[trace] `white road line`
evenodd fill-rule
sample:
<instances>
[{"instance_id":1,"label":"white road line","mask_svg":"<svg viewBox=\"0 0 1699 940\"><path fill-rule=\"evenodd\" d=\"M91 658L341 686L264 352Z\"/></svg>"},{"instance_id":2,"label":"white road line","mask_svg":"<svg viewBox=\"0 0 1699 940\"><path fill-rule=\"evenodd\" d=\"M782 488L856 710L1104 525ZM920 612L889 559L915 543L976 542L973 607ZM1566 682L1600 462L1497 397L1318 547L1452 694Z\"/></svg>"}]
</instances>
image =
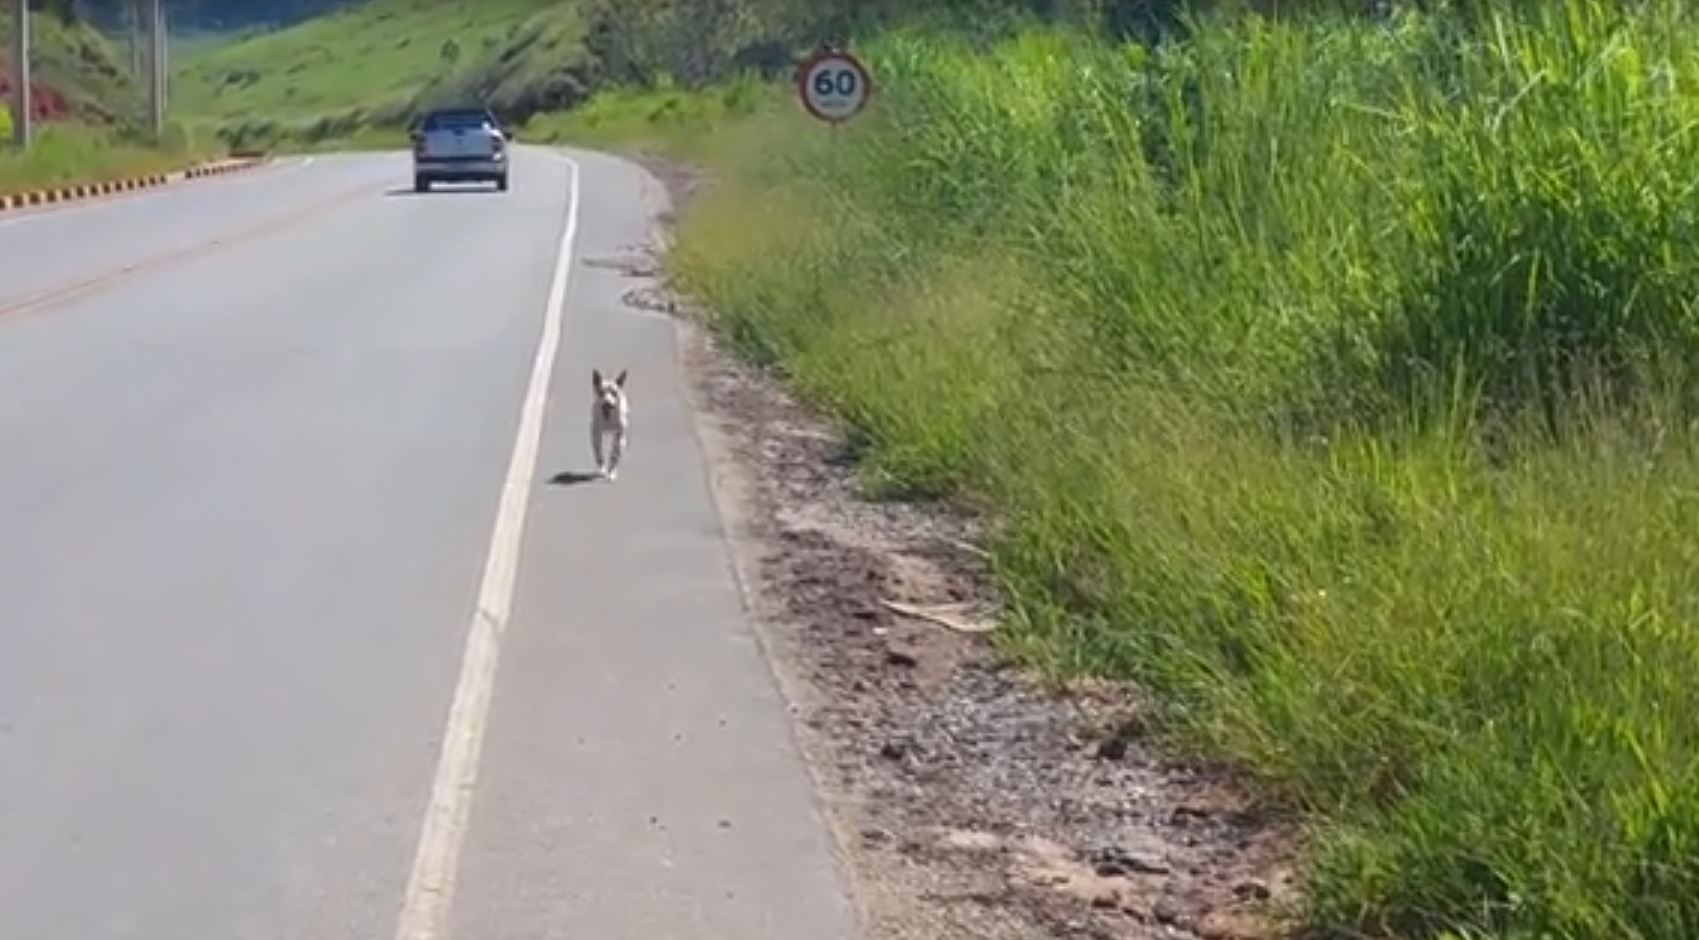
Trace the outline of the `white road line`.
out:
<instances>
[{"instance_id":1,"label":"white road line","mask_svg":"<svg viewBox=\"0 0 1699 940\"><path fill-rule=\"evenodd\" d=\"M517 438L501 496L483 579L466 640L461 670L443 738L442 748L396 932L396 940L437 940L444 936L477 777L503 635L508 624L517 574L522 535L540 447L547 396L560 343L565 302L579 220L580 167L571 160L570 206L547 302L544 325L521 415Z\"/></svg>"}]
</instances>

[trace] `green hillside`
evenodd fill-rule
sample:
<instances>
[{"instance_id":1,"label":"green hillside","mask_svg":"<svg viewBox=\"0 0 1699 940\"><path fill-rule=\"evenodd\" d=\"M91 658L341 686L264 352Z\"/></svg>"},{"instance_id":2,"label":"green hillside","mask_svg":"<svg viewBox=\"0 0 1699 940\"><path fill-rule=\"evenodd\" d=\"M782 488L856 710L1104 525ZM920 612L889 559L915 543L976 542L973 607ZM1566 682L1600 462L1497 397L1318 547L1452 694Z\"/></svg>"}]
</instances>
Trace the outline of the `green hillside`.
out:
<instances>
[{"instance_id":1,"label":"green hillside","mask_svg":"<svg viewBox=\"0 0 1699 940\"><path fill-rule=\"evenodd\" d=\"M1127 3L1144 11L1172 4L1127 0L953 0L918 5L890 0L390 0L369 0L295 25L214 46L203 45L179 62L173 103L185 120L217 130L228 140L316 143L359 135L372 128L396 128L420 108L442 101L480 100L514 123L576 106L599 90L666 83L694 87L726 78L738 70L784 71L795 55L826 37L867 33L896 22L991 34L1007 33L1021 16L1088 21Z\"/></svg>"},{"instance_id":2,"label":"green hillside","mask_svg":"<svg viewBox=\"0 0 1699 940\"><path fill-rule=\"evenodd\" d=\"M144 105L142 94L129 70L127 53L99 32L83 24L69 25L48 14L32 17L32 61L35 82L65 97L76 120L103 125L132 125L141 118ZM11 72L9 58L13 34L10 16L0 12L0 71Z\"/></svg>"},{"instance_id":3,"label":"green hillside","mask_svg":"<svg viewBox=\"0 0 1699 940\"><path fill-rule=\"evenodd\" d=\"M529 0L374 0L282 30L257 35L190 54L175 73L174 104L180 114L198 126L211 126L233 140L293 138L310 142L349 135L371 125L398 125L413 110L438 98L454 97L460 89L475 87L479 96L509 110L571 104L581 92L569 73L583 61L574 4Z\"/></svg>"}]
</instances>

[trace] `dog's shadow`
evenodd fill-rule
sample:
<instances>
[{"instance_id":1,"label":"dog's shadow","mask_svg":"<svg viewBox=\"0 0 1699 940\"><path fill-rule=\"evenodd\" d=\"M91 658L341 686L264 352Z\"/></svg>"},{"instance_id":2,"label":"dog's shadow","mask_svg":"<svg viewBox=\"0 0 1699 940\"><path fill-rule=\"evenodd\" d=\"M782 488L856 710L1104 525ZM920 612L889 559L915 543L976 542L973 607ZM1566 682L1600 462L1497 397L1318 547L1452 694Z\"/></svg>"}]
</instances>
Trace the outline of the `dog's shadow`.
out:
<instances>
[{"instance_id":1,"label":"dog's shadow","mask_svg":"<svg viewBox=\"0 0 1699 940\"><path fill-rule=\"evenodd\" d=\"M562 487L570 487L602 481L603 477L599 473L576 471L565 471L558 474L551 479L551 485Z\"/></svg>"}]
</instances>

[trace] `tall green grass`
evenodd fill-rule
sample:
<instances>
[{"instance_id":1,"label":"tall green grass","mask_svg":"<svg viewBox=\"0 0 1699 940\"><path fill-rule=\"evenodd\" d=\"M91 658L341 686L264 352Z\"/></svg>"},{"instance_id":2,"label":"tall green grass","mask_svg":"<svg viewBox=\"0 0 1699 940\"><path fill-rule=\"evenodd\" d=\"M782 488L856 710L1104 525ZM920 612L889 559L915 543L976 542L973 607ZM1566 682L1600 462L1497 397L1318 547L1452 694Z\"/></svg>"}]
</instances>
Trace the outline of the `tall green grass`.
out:
<instances>
[{"instance_id":1,"label":"tall green grass","mask_svg":"<svg viewBox=\"0 0 1699 940\"><path fill-rule=\"evenodd\" d=\"M751 76L743 75L702 91L685 90L664 82L650 88L616 88L597 94L578 108L535 115L524 127L522 137L533 144L570 142L582 145L624 148L658 149L698 159L711 159L711 147L722 139L719 131L769 108L775 96L773 89Z\"/></svg>"},{"instance_id":2,"label":"tall green grass","mask_svg":"<svg viewBox=\"0 0 1699 940\"><path fill-rule=\"evenodd\" d=\"M178 169L210 153L209 149L195 144L178 128L174 128L159 142L132 134L81 125L53 123L40 128L30 151L22 153L8 147L0 150L0 195L59 184L86 183ZM0 129L10 130L5 119L0 114Z\"/></svg>"},{"instance_id":3,"label":"tall green grass","mask_svg":"<svg viewBox=\"0 0 1699 940\"><path fill-rule=\"evenodd\" d=\"M1307 918L1333 936L1687 939L1699 925L1699 456L1692 403L1699 262L1693 237L1699 181L1699 19L1678 4L1568 1L1366 21L1329 16L1205 19L1182 41L1147 50L1038 31L985 50L914 35L889 36L870 47L882 94L865 120L833 137L786 108L741 125L716 161L724 183L689 216L673 263L747 354L774 363L869 440L868 483L893 493L969 495L995 507L1004 524L995 555L1014 602L1008 647L1048 671L1132 676L1162 693L1176 740L1234 760L1312 821Z\"/></svg>"}]
</instances>

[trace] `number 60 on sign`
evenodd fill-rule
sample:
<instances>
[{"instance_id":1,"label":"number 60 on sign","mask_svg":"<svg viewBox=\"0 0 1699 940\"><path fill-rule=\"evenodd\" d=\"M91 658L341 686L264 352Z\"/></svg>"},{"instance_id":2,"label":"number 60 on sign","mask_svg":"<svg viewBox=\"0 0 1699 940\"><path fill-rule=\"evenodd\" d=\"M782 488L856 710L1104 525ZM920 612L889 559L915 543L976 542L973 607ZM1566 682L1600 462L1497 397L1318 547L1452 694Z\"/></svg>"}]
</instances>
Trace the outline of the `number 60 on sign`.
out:
<instances>
[{"instance_id":1,"label":"number 60 on sign","mask_svg":"<svg viewBox=\"0 0 1699 940\"><path fill-rule=\"evenodd\" d=\"M873 90L870 74L860 61L845 52L830 50L818 53L803 63L797 74L799 98L805 109L818 120L833 124L842 123L852 118L866 106Z\"/></svg>"}]
</instances>

